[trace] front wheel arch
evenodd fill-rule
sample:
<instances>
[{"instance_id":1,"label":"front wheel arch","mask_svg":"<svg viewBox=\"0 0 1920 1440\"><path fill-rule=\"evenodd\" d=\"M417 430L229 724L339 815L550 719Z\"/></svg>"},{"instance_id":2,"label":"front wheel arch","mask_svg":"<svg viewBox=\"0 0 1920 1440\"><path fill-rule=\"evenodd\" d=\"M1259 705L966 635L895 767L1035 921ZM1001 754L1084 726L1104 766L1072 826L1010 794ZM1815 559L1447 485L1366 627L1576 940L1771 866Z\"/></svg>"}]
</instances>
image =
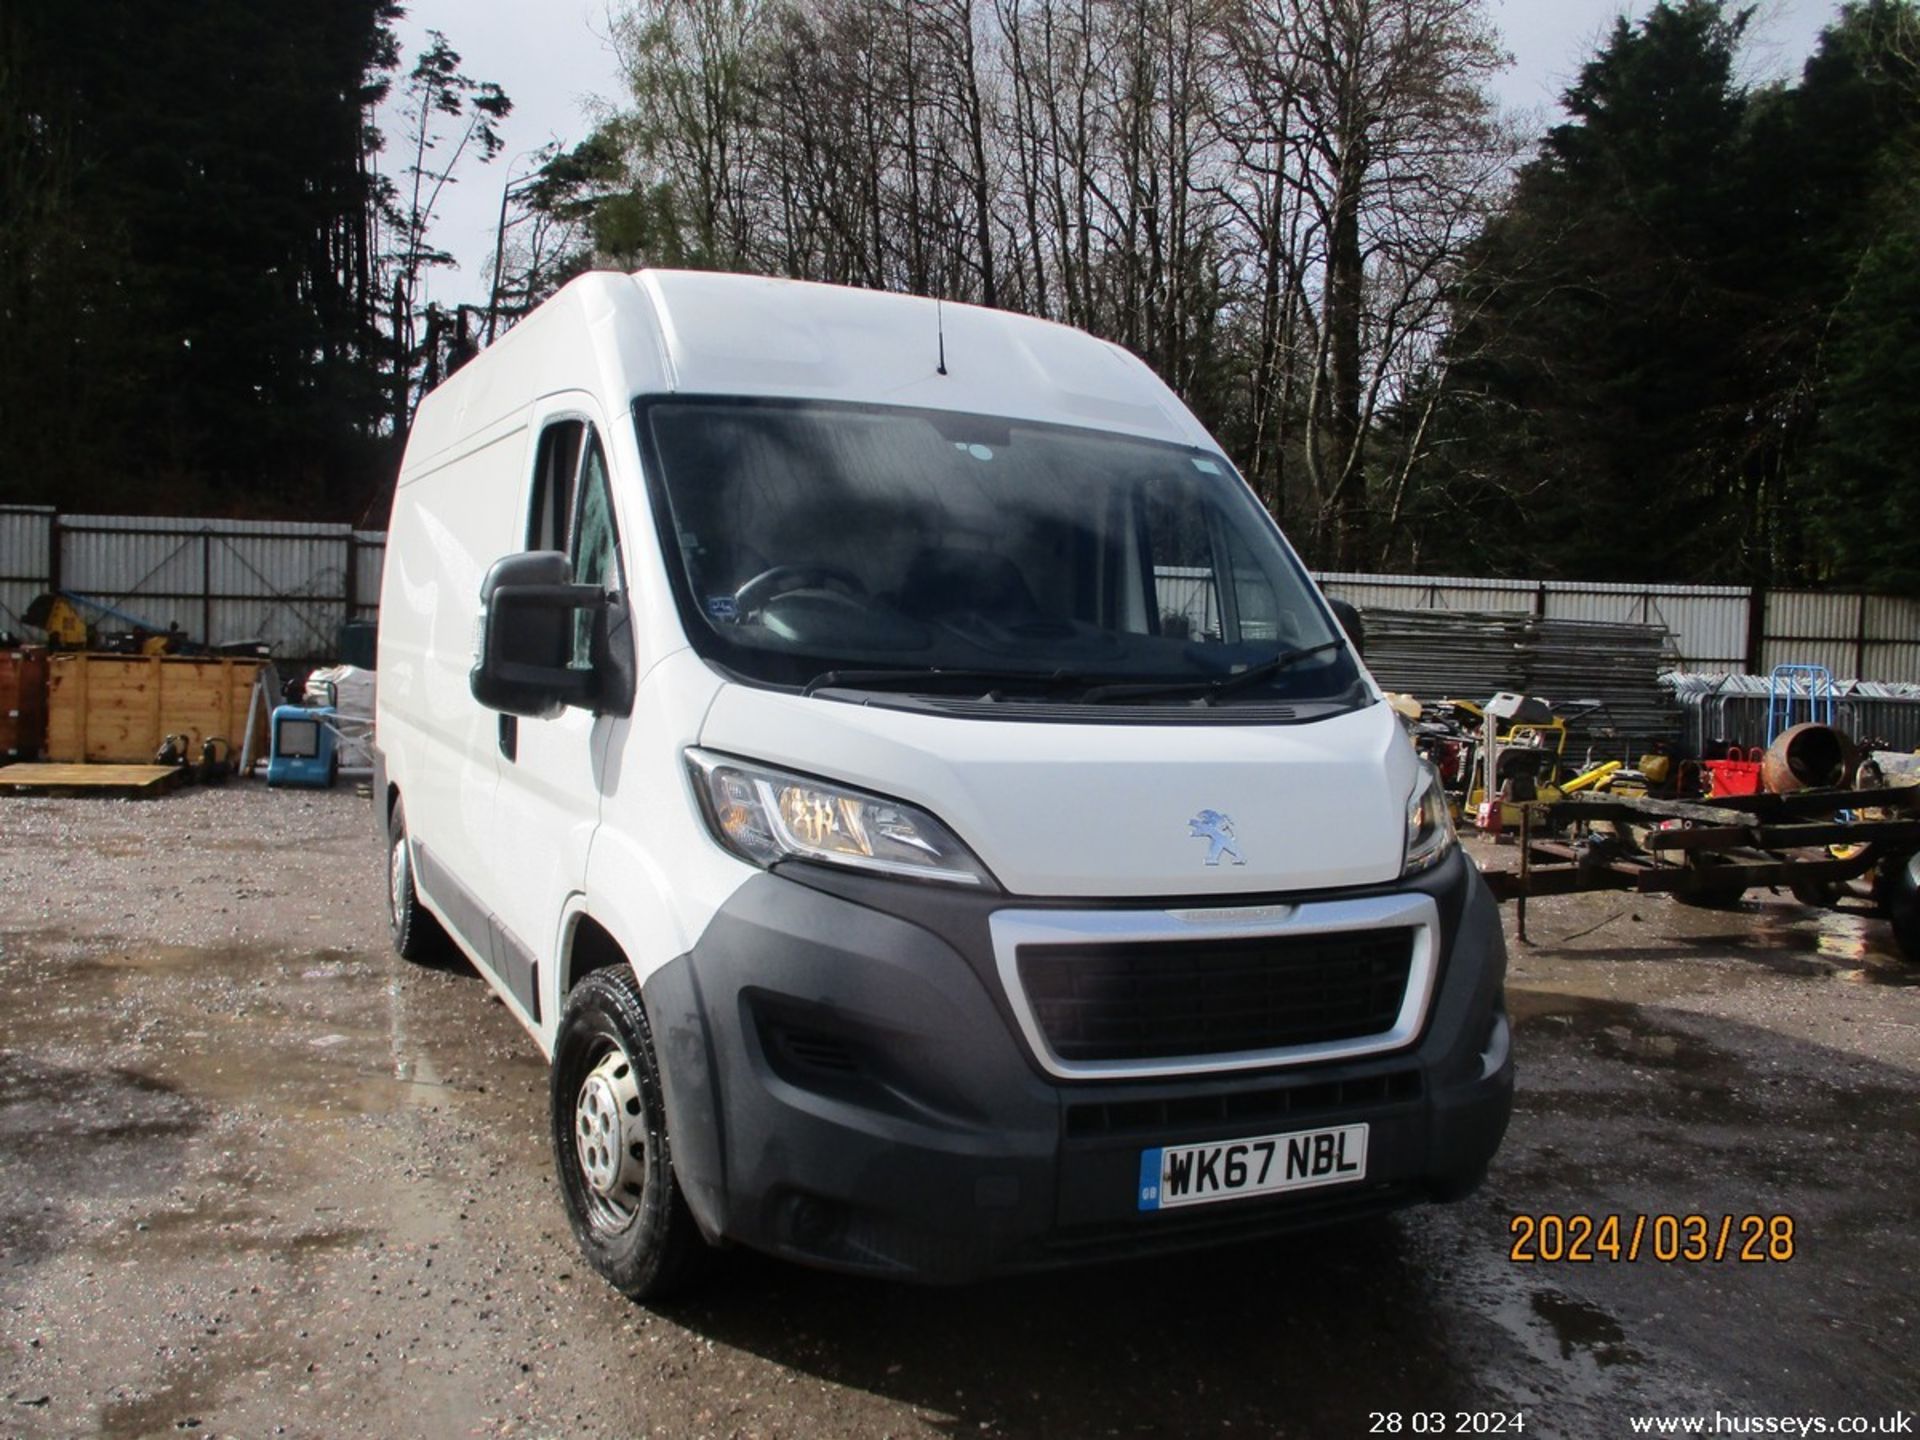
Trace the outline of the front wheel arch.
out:
<instances>
[{"instance_id":1,"label":"front wheel arch","mask_svg":"<svg viewBox=\"0 0 1920 1440\"><path fill-rule=\"evenodd\" d=\"M617 966L630 968L630 961L624 949L608 930L590 915L582 913L573 922L568 943L563 954L557 999L562 1013L573 989L590 975L600 970Z\"/></svg>"}]
</instances>

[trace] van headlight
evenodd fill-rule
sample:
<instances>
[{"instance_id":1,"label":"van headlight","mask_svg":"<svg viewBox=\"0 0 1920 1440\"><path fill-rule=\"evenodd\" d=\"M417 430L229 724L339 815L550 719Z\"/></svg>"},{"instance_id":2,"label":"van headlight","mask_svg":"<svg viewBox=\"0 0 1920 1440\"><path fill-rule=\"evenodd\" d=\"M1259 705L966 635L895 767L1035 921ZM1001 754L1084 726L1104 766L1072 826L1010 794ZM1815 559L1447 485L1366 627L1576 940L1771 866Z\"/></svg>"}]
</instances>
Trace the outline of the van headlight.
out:
<instances>
[{"instance_id":1,"label":"van headlight","mask_svg":"<svg viewBox=\"0 0 1920 1440\"><path fill-rule=\"evenodd\" d=\"M987 870L946 826L918 807L826 781L757 765L693 748L685 753L703 816L720 845L763 869L782 859L799 858L897 876L971 886L989 884Z\"/></svg>"},{"instance_id":2,"label":"van headlight","mask_svg":"<svg viewBox=\"0 0 1920 1440\"><path fill-rule=\"evenodd\" d=\"M1403 876L1415 874L1431 868L1446 856L1458 843L1448 797L1439 773L1431 763L1423 759L1419 764L1416 781L1407 809L1407 834Z\"/></svg>"}]
</instances>

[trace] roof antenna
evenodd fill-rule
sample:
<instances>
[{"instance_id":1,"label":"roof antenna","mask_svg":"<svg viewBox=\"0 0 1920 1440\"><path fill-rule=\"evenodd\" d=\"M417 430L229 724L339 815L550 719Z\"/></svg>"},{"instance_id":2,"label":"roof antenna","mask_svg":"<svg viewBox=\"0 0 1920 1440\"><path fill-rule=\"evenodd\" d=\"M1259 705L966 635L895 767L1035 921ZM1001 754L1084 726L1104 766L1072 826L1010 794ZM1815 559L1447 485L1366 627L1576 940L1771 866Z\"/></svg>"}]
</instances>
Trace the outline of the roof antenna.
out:
<instances>
[{"instance_id":1,"label":"roof antenna","mask_svg":"<svg viewBox=\"0 0 1920 1440\"><path fill-rule=\"evenodd\" d=\"M937 374L944 376L948 374L944 353L944 333L942 303L940 297L936 296L936 321L938 340L938 357Z\"/></svg>"}]
</instances>

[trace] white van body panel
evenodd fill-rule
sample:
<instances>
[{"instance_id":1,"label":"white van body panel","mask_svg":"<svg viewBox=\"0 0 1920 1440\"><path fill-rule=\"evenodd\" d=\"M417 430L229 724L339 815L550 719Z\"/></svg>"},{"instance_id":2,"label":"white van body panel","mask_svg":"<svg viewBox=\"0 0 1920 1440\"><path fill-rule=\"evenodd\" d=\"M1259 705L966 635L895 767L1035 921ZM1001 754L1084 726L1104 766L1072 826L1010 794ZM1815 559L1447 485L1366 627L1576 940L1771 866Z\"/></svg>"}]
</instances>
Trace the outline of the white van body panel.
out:
<instances>
[{"instance_id":1,"label":"white van body panel","mask_svg":"<svg viewBox=\"0 0 1920 1440\"><path fill-rule=\"evenodd\" d=\"M1067 327L1002 311L791 280L651 270L634 277L653 303L670 390L679 393L862 401L1074 424L1213 449L1205 429L1139 359L1123 349Z\"/></svg>"},{"instance_id":2,"label":"white van body panel","mask_svg":"<svg viewBox=\"0 0 1920 1440\"><path fill-rule=\"evenodd\" d=\"M704 747L841 781L923 806L952 827L1011 894L1072 897L1270 893L1390 882L1400 875L1406 840L1406 806L1417 763L1391 711L1382 704L1310 724L1277 726L997 723L813 699L728 684L712 707L700 741ZM1206 864L1211 846L1189 823L1207 808L1231 817L1244 863Z\"/></svg>"},{"instance_id":3,"label":"white van body panel","mask_svg":"<svg viewBox=\"0 0 1920 1440\"><path fill-rule=\"evenodd\" d=\"M587 909L618 941L642 979L692 948L712 917L756 870L721 848L708 832L694 798L683 753L697 743L702 722L715 696L725 688L719 676L689 649L683 649L652 668L642 679L631 719L614 722L616 739L600 777L603 788L602 818L586 874Z\"/></svg>"},{"instance_id":4,"label":"white van body panel","mask_svg":"<svg viewBox=\"0 0 1920 1440\"><path fill-rule=\"evenodd\" d=\"M666 271L582 276L422 401L403 464L383 589L381 743L416 837L493 915L498 948L523 947L539 964L539 1013L509 994L512 1009L547 1047L567 983L562 960L582 914L609 930L642 976L687 950L751 869L714 843L695 810L680 755L694 743L920 803L952 826L1011 893L1029 896L1226 895L1380 882L1398 875L1414 761L1384 706L1298 727L1001 724L807 699L726 682L690 651L672 596L629 409L636 395L674 393L858 400L1070 423L1211 449L1206 431L1135 356L1076 330L1004 312L793 281ZM633 716L518 721L518 758L502 756L496 716L477 707L468 688L481 583L491 563L523 548L532 467L543 426L565 416L589 420L608 457L641 681ZM1188 824L1204 808L1232 815L1246 864L1204 864L1209 847ZM480 953L453 922L447 926L499 984L503 957ZM453 921L430 866L421 890L429 910Z\"/></svg>"},{"instance_id":5,"label":"white van body panel","mask_svg":"<svg viewBox=\"0 0 1920 1440\"><path fill-rule=\"evenodd\" d=\"M376 733L394 779L402 776L408 810L430 818L433 854L457 874L484 874L492 861L487 851L497 773L494 715L475 705L469 690L478 590L486 572L506 547L520 544L521 523L525 426L510 418L473 436L466 445L443 452L442 462L416 478L416 482L458 484L464 501L458 508L396 503L389 533L390 552L383 573L379 671L384 691L376 701ZM447 921L443 897L423 892L428 908Z\"/></svg>"},{"instance_id":6,"label":"white van body panel","mask_svg":"<svg viewBox=\"0 0 1920 1440\"><path fill-rule=\"evenodd\" d=\"M609 986L572 987L586 966L627 963L640 983L678 1188L702 1234L835 1269L953 1279L1191 1244L1194 1232L1156 1218L1158 1158L1310 1124L1368 1134L1366 1182L1289 1205L1223 1195L1218 1234L1262 1233L1470 1190L1503 1135L1512 1094L1500 922L1483 883L1457 848L1407 869L1408 813L1420 763L1363 667L1342 671L1339 703L1210 705L1186 696L1188 676L1219 682L1342 647L1328 614L1292 638L1279 610L1236 631L1233 651L1173 678L1145 668L1110 675L1066 661L1043 682L1085 684L1076 700L954 691L953 682L1006 678L990 667L863 669L823 643L756 671L719 623L784 571L826 571L870 536L824 506L798 548L718 565L700 589L702 540L797 523L770 492L704 517L705 444L726 412L898 407L967 417L879 416L950 440L985 421L1012 420L1093 449L1126 437L1175 446L1173 486L1199 472L1281 547L1285 542L1197 420L1139 359L1086 333L1008 313L844 287L691 272L582 275L421 401L397 484L382 584L375 736L376 814L401 806L415 892L554 1063L553 1085L585 1111ZM543 434L555 423L588 426L601 448L619 559L602 608L600 695L624 715L571 707L547 719L494 713L472 691L484 580L495 563L525 551ZM925 813L943 846L972 852L935 880L742 842L738 808L709 823L688 751L839 784ZM1192 574L1140 540L1084 572L1114 593L1103 628L1179 648L1188 611L1153 582ZM953 534L1001 539L1009 506L963 484L937 492ZM918 515L927 454L870 471L905 479L899 510ZM595 1223L578 1194L593 1173L563 1162L558 1175L575 1228ZM1251 565L1297 568L1299 611L1322 606L1294 555ZM939 576L938 562L903 548L894 566L905 577ZM1023 558L1031 573L1071 574L1039 547ZM678 453L667 447L672 423L704 425ZM603 1243L588 1259L625 1289ZM1102 486L1101 467L1061 471Z\"/></svg>"}]
</instances>

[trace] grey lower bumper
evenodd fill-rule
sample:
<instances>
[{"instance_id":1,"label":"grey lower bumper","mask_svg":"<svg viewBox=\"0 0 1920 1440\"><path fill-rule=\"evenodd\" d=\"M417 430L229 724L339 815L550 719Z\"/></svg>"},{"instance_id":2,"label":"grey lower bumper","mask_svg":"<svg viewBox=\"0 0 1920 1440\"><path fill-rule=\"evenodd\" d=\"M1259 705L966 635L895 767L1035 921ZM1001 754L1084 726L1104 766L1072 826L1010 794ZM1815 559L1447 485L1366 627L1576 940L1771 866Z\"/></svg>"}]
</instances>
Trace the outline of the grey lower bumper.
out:
<instances>
[{"instance_id":1,"label":"grey lower bumper","mask_svg":"<svg viewBox=\"0 0 1920 1440\"><path fill-rule=\"evenodd\" d=\"M709 1236L832 1268L938 1281L1201 1245L1307 1226L1471 1190L1503 1138L1514 1084L1503 1007L1505 952L1496 909L1474 869L1457 856L1420 883L1442 903L1440 975L1421 1035L1409 1048L1364 1059L1208 1077L1143 1081L1059 1081L1044 1074L1019 1034L993 973L985 897L926 902L927 888L757 876L738 892L691 952L653 974L644 988L664 1073L676 1169L695 1215ZM1136 1206L1140 1153L1147 1148L1359 1122L1371 1126L1367 1178L1360 1184L1143 1214ZM933 903L936 913L907 916L874 906L875 898L903 907Z\"/></svg>"}]
</instances>

